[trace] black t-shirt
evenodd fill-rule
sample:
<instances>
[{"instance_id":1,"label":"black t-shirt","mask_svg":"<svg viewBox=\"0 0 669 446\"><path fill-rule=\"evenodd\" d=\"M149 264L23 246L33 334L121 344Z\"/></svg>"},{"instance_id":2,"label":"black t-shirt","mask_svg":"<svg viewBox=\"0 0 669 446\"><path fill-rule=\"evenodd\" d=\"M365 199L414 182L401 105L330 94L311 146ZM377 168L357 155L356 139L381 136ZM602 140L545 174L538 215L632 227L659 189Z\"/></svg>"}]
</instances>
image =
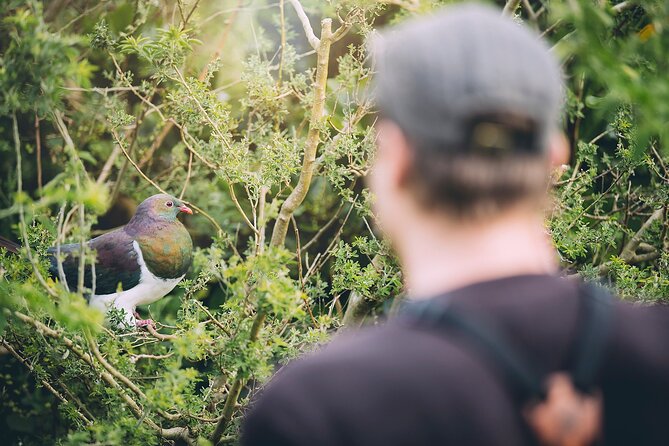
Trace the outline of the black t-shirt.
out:
<instances>
[{"instance_id":1,"label":"black t-shirt","mask_svg":"<svg viewBox=\"0 0 669 446\"><path fill-rule=\"evenodd\" d=\"M495 364L473 351L457 336L445 336L443 332L416 327L398 318L382 325L340 335L318 352L293 362L279 371L254 402L243 426L241 443L246 446L269 445L371 446L428 445L512 445L535 444L522 418L519 407L519 396L514 393ZM669 445L669 306L641 307L616 301L612 332L609 338L598 379L604 400L604 445ZM577 283L553 276L534 275L505 278L471 285L434 298L446 300L461 313L479 315L491 320L541 373L568 369L582 314Z\"/></svg>"}]
</instances>

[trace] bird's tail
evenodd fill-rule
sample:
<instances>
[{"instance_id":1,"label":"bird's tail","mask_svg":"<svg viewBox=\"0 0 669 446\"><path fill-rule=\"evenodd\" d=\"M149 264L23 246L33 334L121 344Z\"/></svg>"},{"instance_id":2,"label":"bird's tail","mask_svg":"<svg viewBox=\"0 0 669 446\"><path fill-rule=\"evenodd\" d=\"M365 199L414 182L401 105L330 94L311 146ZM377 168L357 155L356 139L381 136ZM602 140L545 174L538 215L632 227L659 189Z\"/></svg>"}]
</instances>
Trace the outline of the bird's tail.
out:
<instances>
[{"instance_id":1,"label":"bird's tail","mask_svg":"<svg viewBox=\"0 0 669 446\"><path fill-rule=\"evenodd\" d=\"M1 236L0 237L0 248L5 248L8 252L17 253L18 253L21 247L20 245L16 243Z\"/></svg>"}]
</instances>

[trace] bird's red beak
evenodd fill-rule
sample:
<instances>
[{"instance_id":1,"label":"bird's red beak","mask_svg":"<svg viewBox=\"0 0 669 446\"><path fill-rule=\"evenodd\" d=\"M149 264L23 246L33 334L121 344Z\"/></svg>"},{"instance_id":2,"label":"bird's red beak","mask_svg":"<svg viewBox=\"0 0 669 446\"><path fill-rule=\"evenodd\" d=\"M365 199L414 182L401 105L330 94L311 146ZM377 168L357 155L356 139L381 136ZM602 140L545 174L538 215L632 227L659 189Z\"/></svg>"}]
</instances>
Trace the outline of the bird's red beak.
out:
<instances>
[{"instance_id":1,"label":"bird's red beak","mask_svg":"<svg viewBox=\"0 0 669 446\"><path fill-rule=\"evenodd\" d=\"M178 209L179 209L179 211L184 213L191 214L192 216L193 212L192 209L185 205L181 205Z\"/></svg>"}]
</instances>

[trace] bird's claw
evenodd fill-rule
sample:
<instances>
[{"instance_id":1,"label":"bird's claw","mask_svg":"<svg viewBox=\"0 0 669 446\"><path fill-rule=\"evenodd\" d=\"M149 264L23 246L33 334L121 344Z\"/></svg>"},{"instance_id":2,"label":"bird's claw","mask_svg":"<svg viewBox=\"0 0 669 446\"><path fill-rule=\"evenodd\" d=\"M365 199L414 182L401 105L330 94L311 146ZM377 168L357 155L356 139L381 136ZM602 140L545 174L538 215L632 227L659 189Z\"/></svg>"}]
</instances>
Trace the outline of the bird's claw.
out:
<instances>
[{"instance_id":1,"label":"bird's claw","mask_svg":"<svg viewBox=\"0 0 669 446\"><path fill-rule=\"evenodd\" d=\"M139 328L144 328L142 327L150 326L153 328L155 328L156 327L155 322L151 319L138 319L136 322L136 326Z\"/></svg>"}]
</instances>

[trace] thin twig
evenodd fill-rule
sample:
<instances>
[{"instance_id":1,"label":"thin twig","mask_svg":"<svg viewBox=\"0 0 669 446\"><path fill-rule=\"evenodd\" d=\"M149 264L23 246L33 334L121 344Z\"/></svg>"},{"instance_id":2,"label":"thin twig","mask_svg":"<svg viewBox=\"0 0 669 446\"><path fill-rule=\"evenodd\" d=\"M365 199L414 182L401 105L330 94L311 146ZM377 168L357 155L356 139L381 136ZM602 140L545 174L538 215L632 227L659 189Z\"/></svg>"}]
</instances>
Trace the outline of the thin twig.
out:
<instances>
[{"instance_id":1,"label":"thin twig","mask_svg":"<svg viewBox=\"0 0 669 446\"><path fill-rule=\"evenodd\" d=\"M260 234L258 230L249 219L240 204L236 196L233 183L229 183L229 188L231 200L232 200L235 206L240 213L244 221L251 230L257 235Z\"/></svg>"},{"instance_id":2,"label":"thin twig","mask_svg":"<svg viewBox=\"0 0 669 446\"><path fill-rule=\"evenodd\" d=\"M339 206L339 207L335 213L325 225L321 226L314 236L306 243L301 247L301 251L304 252L319 239L322 235L336 220L344 205L343 201Z\"/></svg>"},{"instance_id":3,"label":"thin twig","mask_svg":"<svg viewBox=\"0 0 669 446\"><path fill-rule=\"evenodd\" d=\"M215 318L207 308L200 302L196 299L194 299L194 301L203 312L208 316L211 321L227 335L230 336L231 334L229 330Z\"/></svg>"},{"instance_id":4,"label":"thin twig","mask_svg":"<svg viewBox=\"0 0 669 446\"><path fill-rule=\"evenodd\" d=\"M36 278L40 284L52 297L57 298L58 295L45 280L38 268L37 261L33 256L28 237L27 228L24 214L23 197L18 201L19 219L19 227L27 257L31 265ZM22 163L20 139L16 114L12 113L13 125L13 134L15 146L16 158L17 182L17 190L18 194L22 194L23 190L22 175Z\"/></svg>"},{"instance_id":5,"label":"thin twig","mask_svg":"<svg viewBox=\"0 0 669 446\"><path fill-rule=\"evenodd\" d=\"M192 152L189 152L189 158L187 171L187 175L183 186L179 196L179 199L183 199L183 197L187 188L191 175L192 170L193 154Z\"/></svg>"},{"instance_id":6,"label":"thin twig","mask_svg":"<svg viewBox=\"0 0 669 446\"><path fill-rule=\"evenodd\" d=\"M201 0L196 0L193 6L189 12L186 16L181 26L181 30L184 30L186 27L188 22L195 11L199 5L200 1Z\"/></svg>"},{"instance_id":7,"label":"thin twig","mask_svg":"<svg viewBox=\"0 0 669 446\"><path fill-rule=\"evenodd\" d=\"M124 147L116 132L113 129L111 132L114 139L120 148L123 153L131 164L144 179L163 194L170 194L167 192L151 179L142 171L134 160L130 156ZM218 236L221 236L223 233L221 226L206 212L199 207L190 202L185 202L190 206L206 218L216 227Z\"/></svg>"},{"instance_id":8,"label":"thin twig","mask_svg":"<svg viewBox=\"0 0 669 446\"><path fill-rule=\"evenodd\" d=\"M37 176L38 186L38 190L41 196L43 184L42 179L42 172L41 149L40 121L36 113L35 115L35 127L36 149Z\"/></svg>"}]
</instances>

